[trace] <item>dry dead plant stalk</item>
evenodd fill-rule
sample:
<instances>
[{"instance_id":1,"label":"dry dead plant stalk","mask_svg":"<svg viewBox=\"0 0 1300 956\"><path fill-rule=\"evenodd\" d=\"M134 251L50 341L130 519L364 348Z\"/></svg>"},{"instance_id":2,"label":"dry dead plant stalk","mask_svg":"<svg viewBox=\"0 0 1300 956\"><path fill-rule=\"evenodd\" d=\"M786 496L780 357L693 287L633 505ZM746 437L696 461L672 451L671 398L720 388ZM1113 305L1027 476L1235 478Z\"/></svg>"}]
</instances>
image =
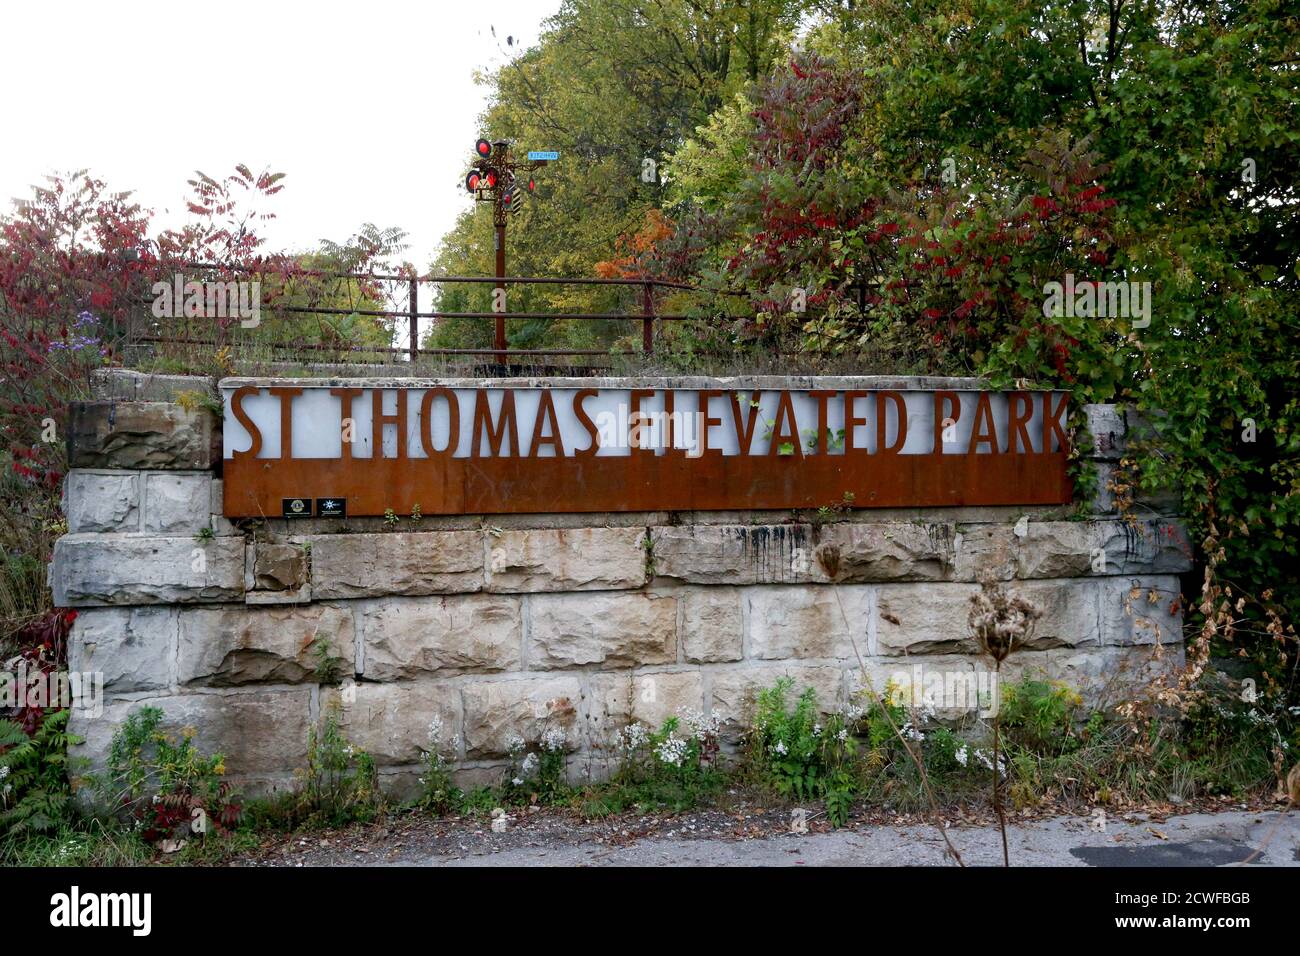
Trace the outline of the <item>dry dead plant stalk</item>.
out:
<instances>
[{"instance_id":1,"label":"dry dead plant stalk","mask_svg":"<svg viewBox=\"0 0 1300 956\"><path fill-rule=\"evenodd\" d=\"M931 811L934 825L939 832L945 844L947 853L959 867L966 867L962 857L951 841L941 818L937 801L933 793L922 757L914 751L911 742L902 734L901 730L896 724L884 700L876 690L864 663L853 631L849 624L838 589L832 587L846 632L850 638L865 685L883 714L896 738L901 742L910 759L916 767L922 783L922 787Z\"/></svg>"},{"instance_id":2,"label":"dry dead plant stalk","mask_svg":"<svg viewBox=\"0 0 1300 956\"><path fill-rule=\"evenodd\" d=\"M1019 594L1008 594L1002 584L989 577L981 579L981 590L972 597L968 623L982 651L994 660L996 681L1000 681L1000 669L1003 661L1029 640L1041 610ZM994 737L992 767L992 801L999 822L1005 867L1009 867L1009 853L1005 814L1001 801L1000 714L999 707L994 713Z\"/></svg>"}]
</instances>

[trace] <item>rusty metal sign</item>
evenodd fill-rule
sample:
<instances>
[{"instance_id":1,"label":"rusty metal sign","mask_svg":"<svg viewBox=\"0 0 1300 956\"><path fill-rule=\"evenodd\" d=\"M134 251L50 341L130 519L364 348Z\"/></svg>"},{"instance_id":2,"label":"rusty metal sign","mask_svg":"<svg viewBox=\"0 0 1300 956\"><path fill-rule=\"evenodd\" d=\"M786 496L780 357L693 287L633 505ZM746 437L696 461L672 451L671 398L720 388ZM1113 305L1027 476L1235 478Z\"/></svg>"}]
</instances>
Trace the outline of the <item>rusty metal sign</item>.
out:
<instances>
[{"instance_id":1,"label":"rusty metal sign","mask_svg":"<svg viewBox=\"0 0 1300 956\"><path fill-rule=\"evenodd\" d=\"M227 517L349 516L517 513L904 507L1067 504L1073 493L1067 473L1067 394L1059 392L873 388L838 379L824 388L669 387L651 382L537 383L318 381L233 379L224 382L224 510Z\"/></svg>"}]
</instances>

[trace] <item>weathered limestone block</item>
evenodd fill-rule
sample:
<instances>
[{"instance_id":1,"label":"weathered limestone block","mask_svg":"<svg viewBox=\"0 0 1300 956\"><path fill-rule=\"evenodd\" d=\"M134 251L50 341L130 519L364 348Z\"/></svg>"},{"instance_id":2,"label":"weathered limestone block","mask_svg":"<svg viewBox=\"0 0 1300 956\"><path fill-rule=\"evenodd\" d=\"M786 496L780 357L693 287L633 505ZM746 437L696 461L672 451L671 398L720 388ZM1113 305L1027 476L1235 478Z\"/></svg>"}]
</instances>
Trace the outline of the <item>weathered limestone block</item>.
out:
<instances>
[{"instance_id":1,"label":"weathered limestone block","mask_svg":"<svg viewBox=\"0 0 1300 956\"><path fill-rule=\"evenodd\" d=\"M162 730L179 736L184 728L194 728L194 746L206 754L224 754L227 777L237 782L246 775L286 773L305 765L310 711L311 690L307 688L289 690L262 688L231 693L216 692L153 697L111 703L100 717L91 718L74 709L69 720L69 731L86 739L84 744L69 747L70 757L90 760L89 770L101 770L105 766L113 734L131 713L147 705L163 710Z\"/></svg>"},{"instance_id":2,"label":"weathered limestone block","mask_svg":"<svg viewBox=\"0 0 1300 956\"><path fill-rule=\"evenodd\" d=\"M953 579L962 582L975 582L988 574L997 580L1010 580L1016 573L1019 542L1012 526L1007 524L974 524L960 526L954 538L954 564Z\"/></svg>"},{"instance_id":3,"label":"weathered limestone block","mask_svg":"<svg viewBox=\"0 0 1300 956\"><path fill-rule=\"evenodd\" d=\"M116 535L70 534L57 540L49 575L55 604L64 607L242 601L244 592L244 540L236 537L216 538L205 541L189 537L128 537Z\"/></svg>"},{"instance_id":4,"label":"weathered limestone block","mask_svg":"<svg viewBox=\"0 0 1300 956\"><path fill-rule=\"evenodd\" d=\"M682 718L686 712L703 712L703 680L701 672L697 669L688 671L652 672L625 672L593 675L590 683L591 697L589 716L589 746L594 749L616 750L616 734L631 722L640 722L652 730L658 730L669 717L678 717L682 735L690 732Z\"/></svg>"},{"instance_id":5,"label":"weathered limestone block","mask_svg":"<svg viewBox=\"0 0 1300 956\"><path fill-rule=\"evenodd\" d=\"M875 590L872 586L840 585L834 586L766 586L747 589L749 632L748 653L751 658L776 660L818 658L855 659L854 640L863 657L869 653L869 633L875 605Z\"/></svg>"},{"instance_id":6,"label":"weathered limestone block","mask_svg":"<svg viewBox=\"0 0 1300 956\"><path fill-rule=\"evenodd\" d=\"M221 458L221 430L212 412L206 409L187 410L180 405L160 402L96 401L72 404L68 442L69 465L73 468L168 470L204 470L212 468Z\"/></svg>"},{"instance_id":7,"label":"weathered limestone block","mask_svg":"<svg viewBox=\"0 0 1300 956\"><path fill-rule=\"evenodd\" d=\"M1122 457L1125 447L1126 428L1124 412L1121 406L1110 404L1089 404L1082 407L1088 431L1093 443L1091 448L1082 451L1090 457L1106 460L1117 460Z\"/></svg>"},{"instance_id":8,"label":"weathered limestone block","mask_svg":"<svg viewBox=\"0 0 1300 956\"><path fill-rule=\"evenodd\" d=\"M1104 551L1100 546L1104 533L1094 522L1047 521L1041 522L1030 521L1024 526L1025 534L1018 541L1016 560L1018 578L1057 578L1082 577L1094 573L1106 573L1098 569L1105 566Z\"/></svg>"},{"instance_id":9,"label":"weathered limestone block","mask_svg":"<svg viewBox=\"0 0 1300 956\"><path fill-rule=\"evenodd\" d=\"M134 608L91 608L79 612L71 631L69 641L69 669L74 672L103 674L103 690L109 694L163 689L173 684L172 666L175 661L178 609L162 607L138 607Z\"/></svg>"},{"instance_id":10,"label":"weathered limestone block","mask_svg":"<svg viewBox=\"0 0 1300 956\"><path fill-rule=\"evenodd\" d=\"M871 658L864 661L865 675L862 667L846 668L849 707L852 712L865 713L873 707L877 699L899 703L922 714L930 714L942 720L950 720L987 710L995 700L997 683L991 672L992 662L966 656L946 655L928 655L922 658Z\"/></svg>"},{"instance_id":11,"label":"weathered limestone block","mask_svg":"<svg viewBox=\"0 0 1300 956\"><path fill-rule=\"evenodd\" d=\"M1099 583L1100 591L1099 604L1102 628L1102 643L1115 646L1165 644L1182 642L1182 606L1179 578L1166 575L1137 578L1114 578Z\"/></svg>"},{"instance_id":12,"label":"weathered limestone block","mask_svg":"<svg viewBox=\"0 0 1300 956\"><path fill-rule=\"evenodd\" d=\"M1186 531L1177 520L1165 518L1150 518L1131 523L1121 520L1095 522L1100 539L1096 546L1105 554L1105 574L1178 574L1191 570L1193 550Z\"/></svg>"},{"instance_id":13,"label":"weathered limestone block","mask_svg":"<svg viewBox=\"0 0 1300 956\"><path fill-rule=\"evenodd\" d=\"M877 598L876 653L881 655L975 653L977 649L967 624L970 598L979 588L971 584L936 584L883 585L878 588Z\"/></svg>"},{"instance_id":14,"label":"weathered limestone block","mask_svg":"<svg viewBox=\"0 0 1300 956\"><path fill-rule=\"evenodd\" d=\"M777 664L762 666L749 665L713 670L710 675L710 706L722 724L719 737L733 745L751 726L757 692L774 686L778 678L789 676L794 682L789 699L791 703L806 687L812 687L816 693L820 713L833 713L844 706L844 671L838 667Z\"/></svg>"},{"instance_id":15,"label":"weathered limestone block","mask_svg":"<svg viewBox=\"0 0 1300 956\"><path fill-rule=\"evenodd\" d=\"M391 684L347 683L341 688L332 688L322 694L322 717L337 713L340 730L349 743L373 756L378 766L415 763L421 759L421 751L429 748L431 731L436 731L440 752L445 756L459 756L462 708L459 690L447 683L435 681L415 681Z\"/></svg>"},{"instance_id":16,"label":"weathered limestone block","mask_svg":"<svg viewBox=\"0 0 1300 956\"><path fill-rule=\"evenodd\" d=\"M927 525L914 522L883 522L866 524L848 523L833 524L820 529L815 536L818 541L812 550L814 564L825 580L841 583L860 583L894 581L929 581L947 579L952 566L954 530L950 524Z\"/></svg>"},{"instance_id":17,"label":"weathered limestone block","mask_svg":"<svg viewBox=\"0 0 1300 956\"><path fill-rule=\"evenodd\" d=\"M739 661L743 656L743 615L741 603L743 593L739 588L717 587L701 587L684 590L680 597L683 610L681 637L683 658L688 662L701 663Z\"/></svg>"},{"instance_id":18,"label":"weathered limestone block","mask_svg":"<svg viewBox=\"0 0 1300 956\"><path fill-rule=\"evenodd\" d=\"M636 588L646 583L645 531L639 528L574 528L568 529L505 530L488 541L489 590L505 592L567 591Z\"/></svg>"},{"instance_id":19,"label":"weathered limestone block","mask_svg":"<svg viewBox=\"0 0 1300 956\"><path fill-rule=\"evenodd\" d=\"M1095 575L1125 575L1182 572L1191 568L1191 548L1184 531L1176 522L1160 519L1148 519L1131 523L1116 519L1084 522L1053 521L1049 522L1028 522L1019 544L1017 576L1024 578L1059 578Z\"/></svg>"},{"instance_id":20,"label":"weathered limestone block","mask_svg":"<svg viewBox=\"0 0 1300 956\"><path fill-rule=\"evenodd\" d=\"M423 595L477 591L482 588L484 557L481 533L474 531L432 531L410 533L317 535L312 538L312 591L315 598L345 598L398 595Z\"/></svg>"},{"instance_id":21,"label":"weathered limestone block","mask_svg":"<svg viewBox=\"0 0 1300 956\"><path fill-rule=\"evenodd\" d=\"M148 533L167 535L194 534L210 526L211 474L207 472L189 474L166 472L144 475L145 489L141 531Z\"/></svg>"},{"instance_id":22,"label":"weathered limestone block","mask_svg":"<svg viewBox=\"0 0 1300 956\"><path fill-rule=\"evenodd\" d=\"M256 608L229 606L217 608L188 608L180 611L178 673L178 682L209 686L227 686L256 683L293 683L316 680L322 653L338 660L338 673L344 676L353 674L355 655L353 611L349 608L312 605Z\"/></svg>"},{"instance_id":23,"label":"weathered limestone block","mask_svg":"<svg viewBox=\"0 0 1300 956\"><path fill-rule=\"evenodd\" d=\"M295 543L268 541L256 541L249 544L249 564L246 577L246 588L250 591L255 590L282 592L299 590L307 583L308 571L308 552L303 546Z\"/></svg>"},{"instance_id":24,"label":"weathered limestone block","mask_svg":"<svg viewBox=\"0 0 1300 956\"><path fill-rule=\"evenodd\" d=\"M809 524L785 525L693 525L657 527L652 532L655 576L699 584L742 584L814 581L827 579L812 557L816 545Z\"/></svg>"},{"instance_id":25,"label":"weathered limestone block","mask_svg":"<svg viewBox=\"0 0 1300 956\"><path fill-rule=\"evenodd\" d=\"M529 668L548 669L596 664L606 668L636 667L642 665L672 663L676 661L677 600L673 597L636 592L609 594L544 594L530 597L526 663Z\"/></svg>"},{"instance_id":26,"label":"weathered limestone block","mask_svg":"<svg viewBox=\"0 0 1300 956\"><path fill-rule=\"evenodd\" d=\"M463 687L464 722L464 741L467 756L503 756L509 753L513 742L520 741L526 744L539 744L549 729L564 733L567 750L576 749L579 743L580 729L579 707L583 704L580 680L575 676L557 676L553 678L486 681L467 684Z\"/></svg>"},{"instance_id":27,"label":"weathered limestone block","mask_svg":"<svg viewBox=\"0 0 1300 956\"><path fill-rule=\"evenodd\" d=\"M947 584L881 586L878 599L877 648L880 655L954 653L974 655L980 653L969 627L970 598L979 591L977 585ZM1098 644L1101 634L1097 608L1096 584L1086 580L1071 579L1062 581L1013 583L1006 585L1008 593L1020 593L1043 611L1024 647L1031 649Z\"/></svg>"},{"instance_id":28,"label":"weathered limestone block","mask_svg":"<svg viewBox=\"0 0 1300 956\"><path fill-rule=\"evenodd\" d=\"M143 476L136 472L98 472L72 469L65 478L62 507L70 533L95 532L134 532L140 530L140 492Z\"/></svg>"},{"instance_id":29,"label":"weathered limestone block","mask_svg":"<svg viewBox=\"0 0 1300 956\"><path fill-rule=\"evenodd\" d=\"M1024 646L1025 650L1045 650L1058 647L1075 647L1094 646L1100 643L1102 634L1098 612L1097 592L1103 583L1076 579L1057 580L1008 585L1010 591L1018 591L1042 612Z\"/></svg>"},{"instance_id":30,"label":"weathered limestone block","mask_svg":"<svg viewBox=\"0 0 1300 956\"><path fill-rule=\"evenodd\" d=\"M1083 650L1060 649L1049 652L1051 679L1060 681L1079 692L1090 707L1107 707L1134 698L1136 692L1153 681L1173 674L1184 662L1183 645L1161 645L1153 647L1105 647Z\"/></svg>"},{"instance_id":31,"label":"weathered limestone block","mask_svg":"<svg viewBox=\"0 0 1300 956\"><path fill-rule=\"evenodd\" d=\"M361 621L364 676L369 680L394 680L442 671L486 670L491 671L519 669L522 628L521 601L516 597L473 594L423 598L393 598L367 602Z\"/></svg>"},{"instance_id":32,"label":"weathered limestone block","mask_svg":"<svg viewBox=\"0 0 1300 956\"><path fill-rule=\"evenodd\" d=\"M94 398L125 400L140 402L175 402L185 392L205 392L211 386L211 379L205 376L146 373L124 368L103 368L91 372L91 391Z\"/></svg>"}]
</instances>

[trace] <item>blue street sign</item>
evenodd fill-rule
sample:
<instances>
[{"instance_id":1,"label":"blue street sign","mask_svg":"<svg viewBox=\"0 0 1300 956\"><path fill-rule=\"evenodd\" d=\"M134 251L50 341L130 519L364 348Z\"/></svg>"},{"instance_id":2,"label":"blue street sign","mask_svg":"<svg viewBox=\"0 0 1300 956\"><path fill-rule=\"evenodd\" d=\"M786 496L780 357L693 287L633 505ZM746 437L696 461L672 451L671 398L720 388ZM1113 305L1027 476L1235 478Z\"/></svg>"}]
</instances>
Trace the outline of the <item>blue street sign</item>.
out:
<instances>
[{"instance_id":1,"label":"blue street sign","mask_svg":"<svg viewBox=\"0 0 1300 956\"><path fill-rule=\"evenodd\" d=\"M528 160L558 160L558 151L530 151L527 155Z\"/></svg>"}]
</instances>

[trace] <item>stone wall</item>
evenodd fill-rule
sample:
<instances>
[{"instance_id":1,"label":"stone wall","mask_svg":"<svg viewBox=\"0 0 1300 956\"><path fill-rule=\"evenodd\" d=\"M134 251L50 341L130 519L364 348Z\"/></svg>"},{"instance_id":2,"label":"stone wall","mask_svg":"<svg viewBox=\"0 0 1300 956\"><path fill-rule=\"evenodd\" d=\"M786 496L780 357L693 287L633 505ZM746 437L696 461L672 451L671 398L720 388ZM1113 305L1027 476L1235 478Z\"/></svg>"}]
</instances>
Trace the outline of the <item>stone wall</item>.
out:
<instances>
[{"instance_id":1,"label":"stone wall","mask_svg":"<svg viewBox=\"0 0 1300 956\"><path fill-rule=\"evenodd\" d=\"M194 726L199 747L226 754L229 774L254 794L287 787L304 762L309 728L336 705L349 740L374 755L384 778L398 792L410 789L431 722L439 725L463 783L496 782L514 737L535 745L547 730L562 729L576 779L606 771L615 732L634 719L652 725L684 710L713 710L722 718L726 745L736 746L755 692L784 674L816 690L823 709L843 708L863 682L859 657L876 686L915 665L950 673L982 669L965 626L969 599L982 572L1010 582L1044 609L1029 649L1012 658L1009 670L1058 677L1100 699L1181 658L1178 575L1190 567L1188 540L1163 501L1144 502L1140 521L1122 520L1107 492L1098 494L1091 520L1072 520L1066 509L967 508L810 515L771 512L447 517L244 522L239 528L222 518L218 420L164 401L134 401L142 386L116 380L112 399L81 406L74 415L65 502L69 533L58 542L49 575L57 604L79 609L71 640L71 670L103 673L107 700L102 716L74 715L71 731L86 738L78 753L101 765L114 729L135 706L157 704L172 727ZM1087 407L1103 486L1124 447L1127 418L1114 407ZM321 657L335 658L339 681L322 684ZM164 398L184 382L170 382L146 395Z\"/></svg>"}]
</instances>

